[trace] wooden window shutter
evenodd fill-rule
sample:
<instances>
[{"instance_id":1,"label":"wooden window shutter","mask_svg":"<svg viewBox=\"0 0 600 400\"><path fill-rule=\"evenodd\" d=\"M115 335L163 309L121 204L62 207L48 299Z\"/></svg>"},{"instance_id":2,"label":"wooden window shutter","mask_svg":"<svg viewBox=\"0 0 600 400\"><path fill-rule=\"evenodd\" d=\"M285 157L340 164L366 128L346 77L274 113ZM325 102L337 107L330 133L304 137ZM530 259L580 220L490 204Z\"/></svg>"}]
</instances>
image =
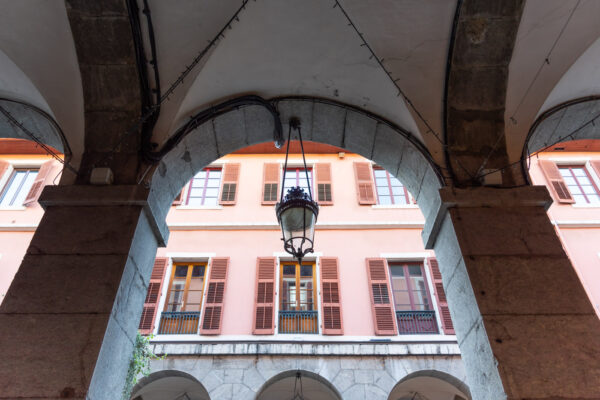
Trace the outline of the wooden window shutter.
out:
<instances>
[{"instance_id":1,"label":"wooden window shutter","mask_svg":"<svg viewBox=\"0 0 600 400\"><path fill-rule=\"evenodd\" d=\"M393 306L391 300L391 292L389 284L388 265L386 260L381 258L367 258L366 262L367 266L368 281L370 289L374 326L376 335L397 335L396 324L396 319Z\"/></svg>"},{"instance_id":2,"label":"wooden window shutter","mask_svg":"<svg viewBox=\"0 0 600 400\"><path fill-rule=\"evenodd\" d=\"M317 194L316 199L320 205L333 205L332 192L331 163L318 163L315 165L316 175L316 182Z\"/></svg>"},{"instance_id":3,"label":"wooden window shutter","mask_svg":"<svg viewBox=\"0 0 600 400\"><path fill-rule=\"evenodd\" d=\"M359 204L376 204L376 199L374 186L373 177L371 170L370 163L366 162L355 162L354 165L356 184L357 193L358 199Z\"/></svg>"},{"instance_id":4,"label":"wooden window shutter","mask_svg":"<svg viewBox=\"0 0 600 400\"><path fill-rule=\"evenodd\" d=\"M233 205L236 203L237 195L236 197L240 170L240 163L233 163L231 164L225 164L223 171L223 176L221 192L220 203L222 205Z\"/></svg>"},{"instance_id":5,"label":"wooden window shutter","mask_svg":"<svg viewBox=\"0 0 600 400\"><path fill-rule=\"evenodd\" d=\"M172 204L172 206L177 206L182 204L183 202L183 189L182 189L174 200Z\"/></svg>"},{"instance_id":6,"label":"wooden window shutter","mask_svg":"<svg viewBox=\"0 0 600 400\"><path fill-rule=\"evenodd\" d=\"M320 260L321 292L323 323L322 333L326 335L343 335L342 310L342 305L340 295L340 287L338 261L337 257L322 257Z\"/></svg>"},{"instance_id":7,"label":"wooden window shutter","mask_svg":"<svg viewBox=\"0 0 600 400\"><path fill-rule=\"evenodd\" d=\"M576 203L572 196L558 168L554 162L546 160L540 160L539 164L548 182L550 191L552 193L559 203Z\"/></svg>"},{"instance_id":8,"label":"wooden window shutter","mask_svg":"<svg viewBox=\"0 0 600 400\"><path fill-rule=\"evenodd\" d=\"M264 163L263 179L262 202L261 204L266 205L276 204L279 195L278 186L280 178L280 165L277 163Z\"/></svg>"},{"instance_id":9,"label":"wooden window shutter","mask_svg":"<svg viewBox=\"0 0 600 400\"><path fill-rule=\"evenodd\" d=\"M274 334L275 291L275 281L276 259L272 257L257 258L257 271L255 301L253 325L253 334L259 335L262 334Z\"/></svg>"},{"instance_id":10,"label":"wooden window shutter","mask_svg":"<svg viewBox=\"0 0 600 400\"><path fill-rule=\"evenodd\" d=\"M435 295L437 300L438 310L442 324L442 328L445 334L454 335L455 333L443 285L442 278L437 260L434 258L428 258L428 264L433 286L435 290Z\"/></svg>"},{"instance_id":11,"label":"wooden window shutter","mask_svg":"<svg viewBox=\"0 0 600 400\"><path fill-rule=\"evenodd\" d=\"M53 161L51 160L42 164L37 174L36 179L33 183L31 188L23 204L24 205L29 205L37 201L44 187L44 183L53 166Z\"/></svg>"},{"instance_id":12,"label":"wooden window shutter","mask_svg":"<svg viewBox=\"0 0 600 400\"><path fill-rule=\"evenodd\" d=\"M10 166L10 163L0 160L0 181L6 172ZM2 187L0 187L0 190L2 190Z\"/></svg>"},{"instance_id":13,"label":"wooden window shutter","mask_svg":"<svg viewBox=\"0 0 600 400\"><path fill-rule=\"evenodd\" d=\"M139 326L139 330L141 334L150 334L153 332L155 324L155 320L160 299L163 282L168 261L168 258L158 257L155 260L154 265L149 283L148 289Z\"/></svg>"},{"instance_id":14,"label":"wooden window shutter","mask_svg":"<svg viewBox=\"0 0 600 400\"><path fill-rule=\"evenodd\" d=\"M203 315L202 324L200 331L201 334L212 335L220 334L221 330L224 304L224 298L229 262L229 257L224 258L213 258L211 262L210 275L208 282Z\"/></svg>"},{"instance_id":15,"label":"wooden window shutter","mask_svg":"<svg viewBox=\"0 0 600 400\"><path fill-rule=\"evenodd\" d=\"M592 166L598 178L600 178L600 161L590 161L590 163ZM0 164L0 178L2 175L2 168Z\"/></svg>"}]
</instances>

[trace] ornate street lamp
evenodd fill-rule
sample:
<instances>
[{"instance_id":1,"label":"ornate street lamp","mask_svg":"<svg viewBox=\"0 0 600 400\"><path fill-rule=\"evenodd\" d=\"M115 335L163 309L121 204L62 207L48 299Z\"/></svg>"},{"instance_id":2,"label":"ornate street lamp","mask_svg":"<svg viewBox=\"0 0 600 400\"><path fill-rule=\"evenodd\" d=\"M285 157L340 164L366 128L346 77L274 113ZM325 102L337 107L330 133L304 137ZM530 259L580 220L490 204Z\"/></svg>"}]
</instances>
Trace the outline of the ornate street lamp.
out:
<instances>
[{"instance_id":1,"label":"ornate street lamp","mask_svg":"<svg viewBox=\"0 0 600 400\"><path fill-rule=\"evenodd\" d=\"M306 254L313 252L314 234L319 208L318 204L313 200L311 190L311 184L308 175L301 133L300 122L298 118L292 117L289 122L289 129L284 170L281 186L281 200L276 206L276 214L281 227L285 251L298 259L299 265L301 265L302 259ZM308 193L305 193L303 188L299 186L291 187L284 197L285 173L287 166L292 128L297 130L300 144L308 188Z\"/></svg>"}]
</instances>

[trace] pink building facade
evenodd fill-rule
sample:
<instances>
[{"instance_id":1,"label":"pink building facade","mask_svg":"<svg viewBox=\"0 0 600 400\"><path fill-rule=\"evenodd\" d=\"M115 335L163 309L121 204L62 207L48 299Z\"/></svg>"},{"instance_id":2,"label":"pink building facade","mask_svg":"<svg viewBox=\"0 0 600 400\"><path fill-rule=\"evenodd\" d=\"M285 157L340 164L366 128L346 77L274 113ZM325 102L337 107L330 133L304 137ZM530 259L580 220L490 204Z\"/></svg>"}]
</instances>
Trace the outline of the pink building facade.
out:
<instances>
[{"instance_id":1,"label":"pink building facade","mask_svg":"<svg viewBox=\"0 0 600 400\"><path fill-rule=\"evenodd\" d=\"M159 249L140 322L140 331L154 336L151 342L156 353L168 355L152 364L152 373L135 387L132 396L137 400L172 399L219 399L261 399L290 398L299 379L303 382L306 397L322 399L416 399L455 400L471 398L450 316L462 311L448 309L434 252L425 249L421 237L425 217L399 181L367 159L330 146L310 144L307 150L308 184L299 153L290 156L287 171L283 171L284 155L262 144L225 156L198 172L173 205L166 221L171 233L167 247ZM531 159L531 183L548 186L556 202L547 211L599 316L600 306L600 152L568 150L542 153ZM5 154L0 157L0 291L5 294L44 210L35 201L42 187L56 181L61 165L41 154ZM309 186L321 206L315 236L315 251L299 265L284 251L274 210L283 176L285 186Z\"/></svg>"}]
</instances>

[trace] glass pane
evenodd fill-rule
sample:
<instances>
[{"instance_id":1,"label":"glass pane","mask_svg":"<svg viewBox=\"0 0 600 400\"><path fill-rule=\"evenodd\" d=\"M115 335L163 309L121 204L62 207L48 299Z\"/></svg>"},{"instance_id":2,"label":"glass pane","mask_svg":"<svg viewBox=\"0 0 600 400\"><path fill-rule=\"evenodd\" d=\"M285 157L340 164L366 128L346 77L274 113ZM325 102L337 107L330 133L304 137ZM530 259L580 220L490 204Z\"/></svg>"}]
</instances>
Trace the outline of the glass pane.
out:
<instances>
[{"instance_id":1,"label":"glass pane","mask_svg":"<svg viewBox=\"0 0 600 400\"><path fill-rule=\"evenodd\" d=\"M208 197L217 197L219 190L218 188L206 188L205 196Z\"/></svg>"},{"instance_id":2,"label":"glass pane","mask_svg":"<svg viewBox=\"0 0 600 400\"><path fill-rule=\"evenodd\" d=\"M585 177L586 175L586 173L583 168L573 168L572 170L575 176L580 177Z\"/></svg>"},{"instance_id":3,"label":"glass pane","mask_svg":"<svg viewBox=\"0 0 600 400\"><path fill-rule=\"evenodd\" d=\"M393 204L390 196L381 196L380 194L379 199L379 204L384 205L386 205Z\"/></svg>"},{"instance_id":4,"label":"glass pane","mask_svg":"<svg viewBox=\"0 0 600 400\"><path fill-rule=\"evenodd\" d=\"M191 291L195 291L202 290L203 286L204 279L202 278L194 278L190 280L189 290Z\"/></svg>"},{"instance_id":5,"label":"glass pane","mask_svg":"<svg viewBox=\"0 0 600 400\"><path fill-rule=\"evenodd\" d=\"M22 184L26 174L26 171L16 171L7 186L1 200L0 205L4 206L8 206L13 205L14 201L13 201L16 195Z\"/></svg>"},{"instance_id":6,"label":"glass pane","mask_svg":"<svg viewBox=\"0 0 600 400\"><path fill-rule=\"evenodd\" d=\"M590 201L590 203L597 204L599 204L600 202L600 196L596 195L592 195L588 196L588 198Z\"/></svg>"},{"instance_id":7,"label":"glass pane","mask_svg":"<svg viewBox=\"0 0 600 400\"><path fill-rule=\"evenodd\" d=\"M203 265L195 265L194 267L193 265L192 277L197 277L204 276L205 268Z\"/></svg>"},{"instance_id":8,"label":"glass pane","mask_svg":"<svg viewBox=\"0 0 600 400\"><path fill-rule=\"evenodd\" d=\"M295 276L295 265L284 265L283 268L283 274L286 275L290 275Z\"/></svg>"},{"instance_id":9,"label":"glass pane","mask_svg":"<svg viewBox=\"0 0 600 400\"><path fill-rule=\"evenodd\" d=\"M374 174L376 178L381 177L386 177L387 175L385 170L379 169L375 169L374 172Z\"/></svg>"},{"instance_id":10,"label":"glass pane","mask_svg":"<svg viewBox=\"0 0 600 400\"><path fill-rule=\"evenodd\" d=\"M564 179L565 183L569 186L572 185L576 185L576 183L575 178L574 178L570 176L566 176L568 177L564 177Z\"/></svg>"},{"instance_id":11,"label":"glass pane","mask_svg":"<svg viewBox=\"0 0 600 400\"><path fill-rule=\"evenodd\" d=\"M403 266L399 266L397 265L395 266L390 266L391 275L395 277L397 276L399 277L403 277L404 275L404 270Z\"/></svg>"},{"instance_id":12,"label":"glass pane","mask_svg":"<svg viewBox=\"0 0 600 400\"><path fill-rule=\"evenodd\" d=\"M582 193L580 188L578 187L580 186L572 185L574 186L569 186L569 189L572 194L580 194Z\"/></svg>"},{"instance_id":13,"label":"glass pane","mask_svg":"<svg viewBox=\"0 0 600 400\"><path fill-rule=\"evenodd\" d=\"M189 290L188 292L187 299L187 303L188 305L193 304L200 304L202 300L202 291L196 290Z\"/></svg>"},{"instance_id":14,"label":"glass pane","mask_svg":"<svg viewBox=\"0 0 600 400\"><path fill-rule=\"evenodd\" d=\"M220 185L220 179L208 179L207 183L207 187L214 188L216 187L217 189Z\"/></svg>"},{"instance_id":15,"label":"glass pane","mask_svg":"<svg viewBox=\"0 0 600 400\"><path fill-rule=\"evenodd\" d=\"M392 187L392 194L399 196L404 196L404 188L402 187Z\"/></svg>"},{"instance_id":16,"label":"glass pane","mask_svg":"<svg viewBox=\"0 0 600 400\"><path fill-rule=\"evenodd\" d=\"M220 170L210 170L209 173L209 177L210 179L215 178L220 179L222 175L222 171Z\"/></svg>"},{"instance_id":17,"label":"glass pane","mask_svg":"<svg viewBox=\"0 0 600 400\"><path fill-rule=\"evenodd\" d=\"M571 172L570 171L568 168L560 168L559 170L562 176L564 177L571 176Z\"/></svg>"},{"instance_id":18,"label":"glass pane","mask_svg":"<svg viewBox=\"0 0 600 400\"><path fill-rule=\"evenodd\" d=\"M300 275L303 277L312 277L313 273L313 270L312 265L302 265L301 268Z\"/></svg>"},{"instance_id":19,"label":"glass pane","mask_svg":"<svg viewBox=\"0 0 600 400\"><path fill-rule=\"evenodd\" d=\"M410 277L411 276L422 276L422 270L420 266L409 266L408 268Z\"/></svg>"},{"instance_id":20,"label":"glass pane","mask_svg":"<svg viewBox=\"0 0 600 400\"><path fill-rule=\"evenodd\" d=\"M390 195L390 192L389 187L385 186L386 187L379 187L378 185L377 190L378 194L381 196L385 196Z\"/></svg>"},{"instance_id":21,"label":"glass pane","mask_svg":"<svg viewBox=\"0 0 600 400\"><path fill-rule=\"evenodd\" d=\"M573 197L576 203L580 204L584 204L588 202L586 200L584 196L585 195L573 195Z\"/></svg>"},{"instance_id":22,"label":"glass pane","mask_svg":"<svg viewBox=\"0 0 600 400\"><path fill-rule=\"evenodd\" d=\"M192 197L202 197L204 189L205 188L202 187L198 188L192 188L189 193L189 196Z\"/></svg>"},{"instance_id":23,"label":"glass pane","mask_svg":"<svg viewBox=\"0 0 600 400\"><path fill-rule=\"evenodd\" d=\"M202 198L200 197L190 197L187 202L188 205L194 206L198 206L202 205Z\"/></svg>"},{"instance_id":24,"label":"glass pane","mask_svg":"<svg viewBox=\"0 0 600 400\"><path fill-rule=\"evenodd\" d=\"M402 184L397 178L390 176L390 181L393 186L403 186Z\"/></svg>"},{"instance_id":25,"label":"glass pane","mask_svg":"<svg viewBox=\"0 0 600 400\"><path fill-rule=\"evenodd\" d=\"M584 192L584 193L589 194L596 194L596 191L594 187L590 185L585 185L587 186L583 186Z\"/></svg>"},{"instance_id":26,"label":"glass pane","mask_svg":"<svg viewBox=\"0 0 600 400\"><path fill-rule=\"evenodd\" d=\"M205 179L194 179L192 182L192 188L203 188L205 184Z\"/></svg>"},{"instance_id":27,"label":"glass pane","mask_svg":"<svg viewBox=\"0 0 600 400\"><path fill-rule=\"evenodd\" d=\"M185 309L183 311L197 312L201 310L201 305L198 303L194 304L186 303Z\"/></svg>"},{"instance_id":28,"label":"glass pane","mask_svg":"<svg viewBox=\"0 0 600 400\"><path fill-rule=\"evenodd\" d=\"M408 202L405 195L401 194L403 195L398 196L394 196L394 203L397 204L408 204Z\"/></svg>"},{"instance_id":29,"label":"glass pane","mask_svg":"<svg viewBox=\"0 0 600 400\"><path fill-rule=\"evenodd\" d=\"M185 277L187 276L188 266L186 265L177 265L179 266L176 266L174 277Z\"/></svg>"},{"instance_id":30,"label":"glass pane","mask_svg":"<svg viewBox=\"0 0 600 400\"><path fill-rule=\"evenodd\" d=\"M194 177L194 178L201 179L203 180L206 176L206 171L204 170L202 170L198 172Z\"/></svg>"},{"instance_id":31,"label":"glass pane","mask_svg":"<svg viewBox=\"0 0 600 400\"><path fill-rule=\"evenodd\" d=\"M218 201L216 197L209 197L211 198L206 198L204 201L204 205L207 206L216 206L218 202Z\"/></svg>"},{"instance_id":32,"label":"glass pane","mask_svg":"<svg viewBox=\"0 0 600 400\"><path fill-rule=\"evenodd\" d=\"M384 178L376 178L376 185L379 186L388 186L388 183L387 178L383 177Z\"/></svg>"}]
</instances>

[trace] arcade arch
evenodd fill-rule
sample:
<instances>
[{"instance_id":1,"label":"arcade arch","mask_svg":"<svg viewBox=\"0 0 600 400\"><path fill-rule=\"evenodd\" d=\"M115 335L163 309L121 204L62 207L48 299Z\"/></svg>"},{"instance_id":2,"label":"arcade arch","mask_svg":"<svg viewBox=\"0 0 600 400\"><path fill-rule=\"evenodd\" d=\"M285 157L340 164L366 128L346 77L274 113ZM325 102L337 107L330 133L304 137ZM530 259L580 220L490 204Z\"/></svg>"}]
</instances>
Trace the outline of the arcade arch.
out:
<instances>
[{"instance_id":1,"label":"arcade arch","mask_svg":"<svg viewBox=\"0 0 600 400\"><path fill-rule=\"evenodd\" d=\"M163 370L151 374L141 379L132 390L131 400L210 400L209 394L201 383L191 375L184 372L173 370Z\"/></svg>"}]
</instances>

